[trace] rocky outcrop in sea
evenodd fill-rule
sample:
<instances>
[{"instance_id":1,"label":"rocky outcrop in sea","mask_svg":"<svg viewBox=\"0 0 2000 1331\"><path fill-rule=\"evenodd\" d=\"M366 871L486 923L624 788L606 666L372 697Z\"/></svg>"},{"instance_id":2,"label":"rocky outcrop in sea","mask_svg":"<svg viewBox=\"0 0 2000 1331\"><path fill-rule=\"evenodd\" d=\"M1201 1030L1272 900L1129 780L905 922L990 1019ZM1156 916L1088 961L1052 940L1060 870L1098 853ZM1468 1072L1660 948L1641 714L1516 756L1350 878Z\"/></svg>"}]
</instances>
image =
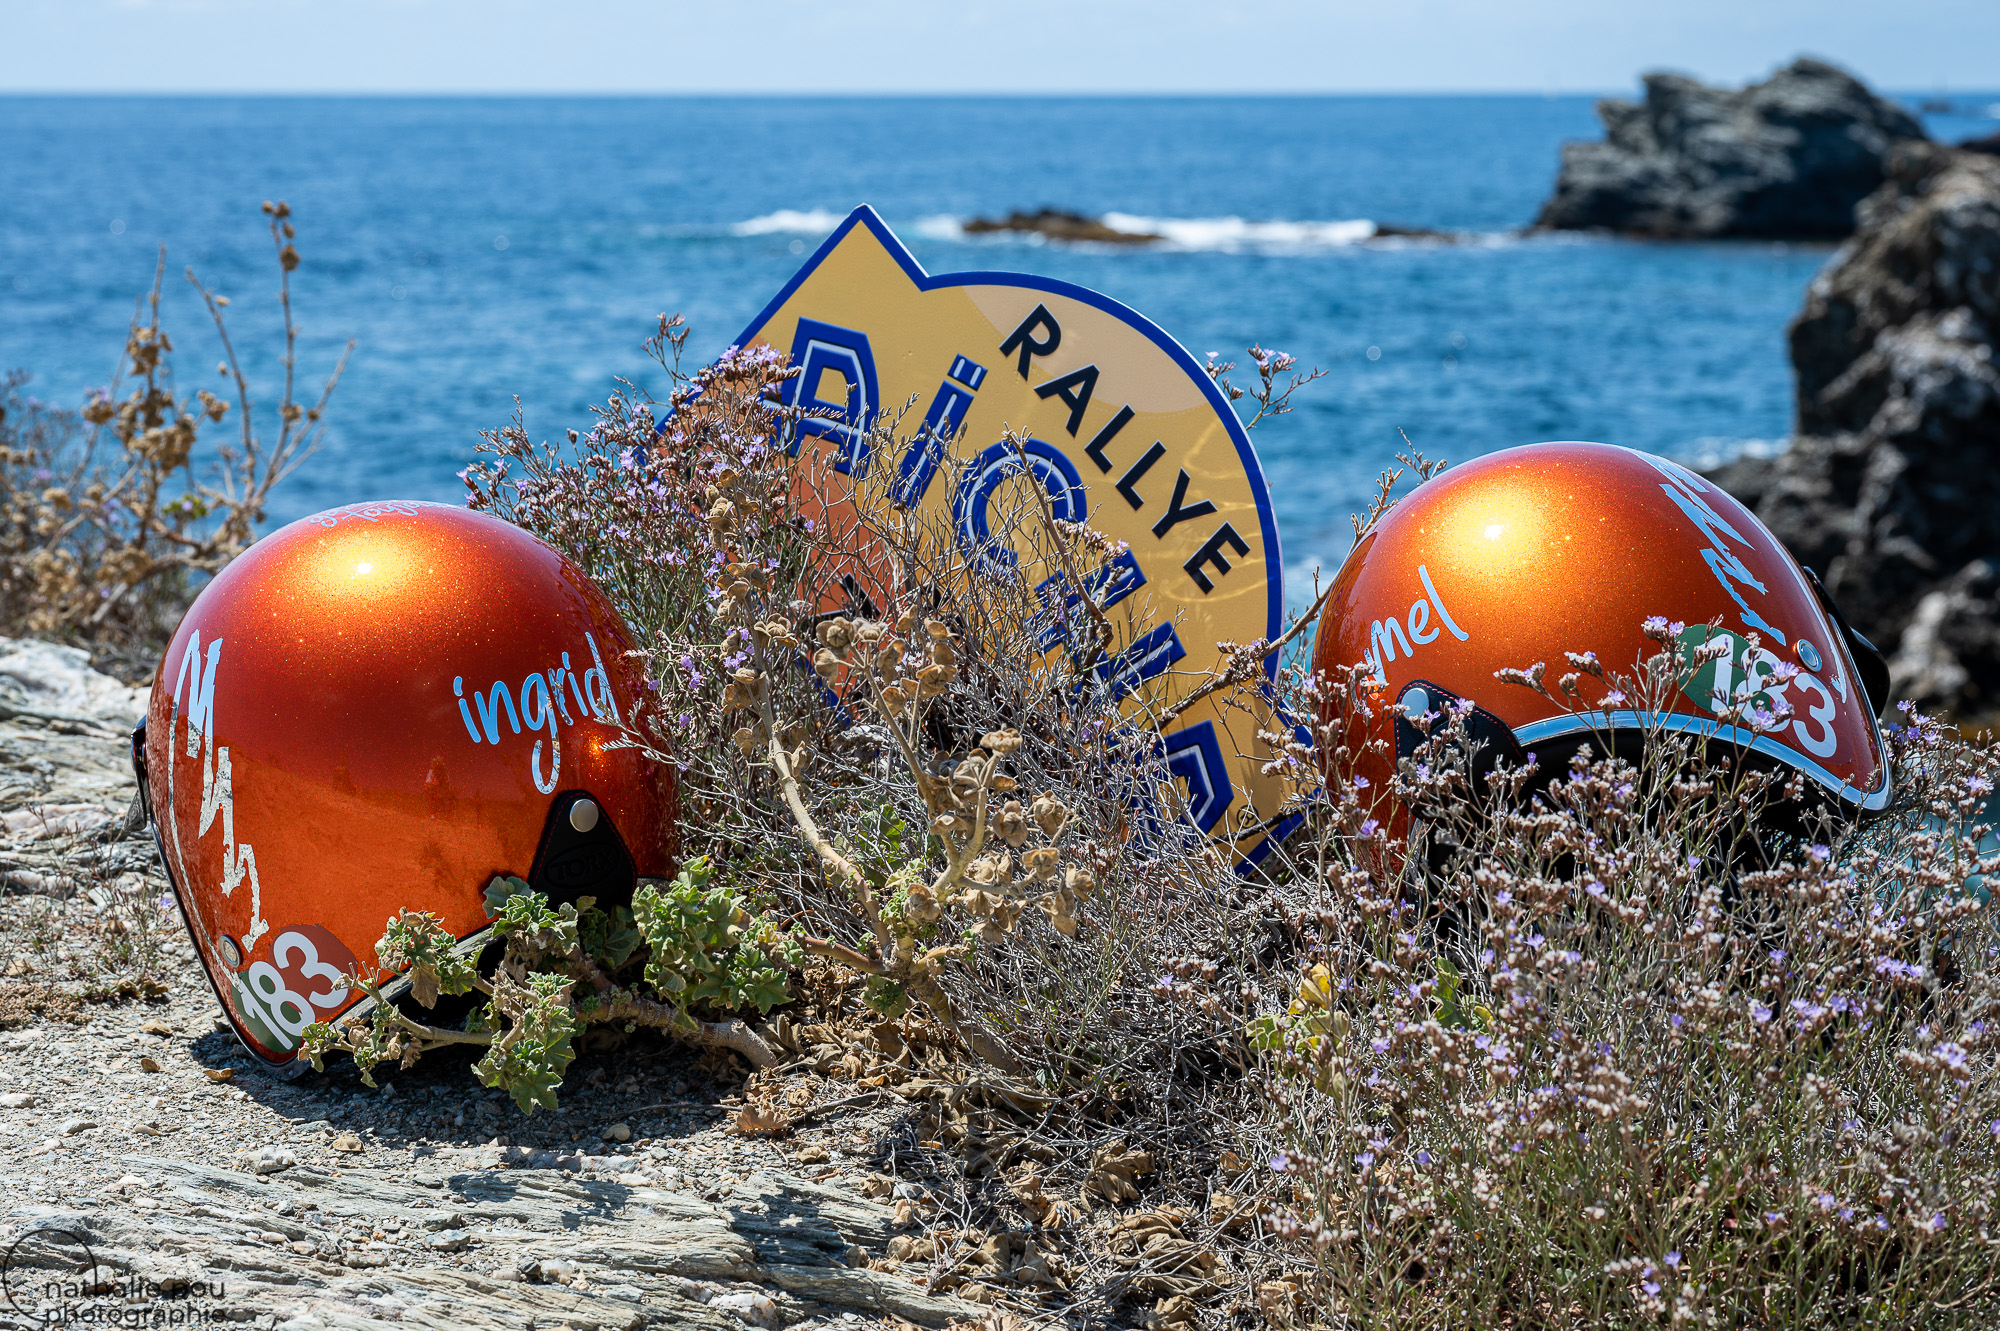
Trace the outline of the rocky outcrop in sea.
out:
<instances>
[{"instance_id":1,"label":"rocky outcrop in sea","mask_svg":"<svg viewBox=\"0 0 2000 1331\"><path fill-rule=\"evenodd\" d=\"M1888 160L1889 179L1857 209L1859 231L1813 282L1789 333L1798 386L1796 438L1774 458L1740 460L1713 473L1716 479L1754 509L1803 562L1816 568L1852 622L1889 654L1896 693L1927 708L1987 718L2000 714L2000 371L1994 352L2000 333L2000 157L1923 142L1900 144Z\"/></svg>"},{"instance_id":2,"label":"rocky outcrop in sea","mask_svg":"<svg viewBox=\"0 0 2000 1331\"><path fill-rule=\"evenodd\" d=\"M970 236L1007 232L1040 235L1048 239L1071 242L1130 245L1144 245L1164 240L1163 236L1148 232L1122 230L1110 225L1101 218L1064 210L1043 208L1031 213L1016 210L1003 218L974 217L963 224L963 231Z\"/></svg>"},{"instance_id":3,"label":"rocky outcrop in sea","mask_svg":"<svg viewBox=\"0 0 2000 1331\"><path fill-rule=\"evenodd\" d=\"M1854 206L1883 183L1888 154L1900 142L1926 139L1918 120L1840 69L1815 59L1800 59L1763 82L1738 90L1709 87L1682 75L1647 74L1643 102L1603 100L1596 109L1607 130L1605 141L1566 143L1557 188L1535 223L1539 229L1609 231L1662 238L1841 238L1854 231Z\"/></svg>"}]
</instances>

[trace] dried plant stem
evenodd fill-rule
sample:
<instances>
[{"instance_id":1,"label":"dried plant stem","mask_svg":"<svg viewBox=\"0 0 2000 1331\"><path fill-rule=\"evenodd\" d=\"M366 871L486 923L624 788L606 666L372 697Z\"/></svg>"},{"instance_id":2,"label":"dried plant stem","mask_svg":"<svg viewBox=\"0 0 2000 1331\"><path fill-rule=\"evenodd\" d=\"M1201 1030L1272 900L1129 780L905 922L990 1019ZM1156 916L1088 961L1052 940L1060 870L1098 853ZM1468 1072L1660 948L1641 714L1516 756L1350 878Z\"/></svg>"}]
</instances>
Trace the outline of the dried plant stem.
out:
<instances>
[{"instance_id":1,"label":"dried plant stem","mask_svg":"<svg viewBox=\"0 0 2000 1331\"><path fill-rule=\"evenodd\" d=\"M604 1000L583 1015L591 1023L629 1023L667 1031L686 1042L698 1046L727 1049L739 1053L756 1069L774 1067L779 1060L777 1053L739 1018L715 1022L699 1020L681 1009L617 987L580 945L569 956L570 965Z\"/></svg>"},{"instance_id":2,"label":"dried plant stem","mask_svg":"<svg viewBox=\"0 0 2000 1331\"><path fill-rule=\"evenodd\" d=\"M1256 640L1232 652L1223 667L1162 713L1154 724L1157 729L1164 729L1190 708L1219 691L1239 687L1259 672L1264 661L1283 651L1317 621L1333 591L1330 584L1306 611L1276 640Z\"/></svg>"},{"instance_id":3,"label":"dried plant stem","mask_svg":"<svg viewBox=\"0 0 2000 1331\"><path fill-rule=\"evenodd\" d=\"M918 956L908 941L896 938L884 924L868 879L823 834L805 806L791 761L779 742L767 695L760 705L760 715L772 736L768 743L769 759L777 774L783 798L801 836L827 866L854 892L868 923L883 948L883 961L874 961L828 940L795 935L798 944L821 957L840 960L867 974L881 976L904 986L917 1001L944 1023L980 1058L1009 1075L1022 1075L1020 1062L980 1024L963 1020L948 995L936 981L932 972L939 958L931 951ZM969 856L957 854L936 883L947 888L961 878ZM984 829L984 798L982 789L979 828Z\"/></svg>"},{"instance_id":4,"label":"dried plant stem","mask_svg":"<svg viewBox=\"0 0 2000 1331\"><path fill-rule=\"evenodd\" d=\"M776 1052L741 1020L705 1021L691 1017L682 1010L624 991L586 1014L586 1019L593 1023L624 1023L642 1025L662 1030L689 1044L704 1047L725 1049L739 1054L756 1069L773 1067L780 1061Z\"/></svg>"}]
</instances>

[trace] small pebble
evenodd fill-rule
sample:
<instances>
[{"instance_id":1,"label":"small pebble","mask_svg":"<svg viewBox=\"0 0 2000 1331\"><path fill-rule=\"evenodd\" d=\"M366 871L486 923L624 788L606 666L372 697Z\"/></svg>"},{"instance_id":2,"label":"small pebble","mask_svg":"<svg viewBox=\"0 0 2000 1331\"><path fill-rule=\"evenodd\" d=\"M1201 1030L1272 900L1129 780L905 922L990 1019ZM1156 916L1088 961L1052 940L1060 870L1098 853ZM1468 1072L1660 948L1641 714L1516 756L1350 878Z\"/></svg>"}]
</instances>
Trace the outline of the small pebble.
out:
<instances>
[{"instance_id":1,"label":"small pebble","mask_svg":"<svg viewBox=\"0 0 2000 1331\"><path fill-rule=\"evenodd\" d=\"M212 1068L203 1068L203 1073L211 1082L220 1083L228 1082L233 1078L234 1070L227 1068L216 1069Z\"/></svg>"},{"instance_id":2,"label":"small pebble","mask_svg":"<svg viewBox=\"0 0 2000 1331\"><path fill-rule=\"evenodd\" d=\"M258 1152L254 1163L255 1172L261 1175L279 1172L292 1167L297 1163L296 1156L290 1151L281 1147L266 1147Z\"/></svg>"},{"instance_id":3,"label":"small pebble","mask_svg":"<svg viewBox=\"0 0 2000 1331\"><path fill-rule=\"evenodd\" d=\"M78 1117L69 1119L62 1124L59 1131L62 1136L72 1136L97 1127L95 1122L86 1118Z\"/></svg>"},{"instance_id":4,"label":"small pebble","mask_svg":"<svg viewBox=\"0 0 2000 1331\"><path fill-rule=\"evenodd\" d=\"M139 1060L140 1069L147 1073L157 1073L162 1070L161 1063L149 1056L142 1056Z\"/></svg>"},{"instance_id":5,"label":"small pebble","mask_svg":"<svg viewBox=\"0 0 2000 1331\"><path fill-rule=\"evenodd\" d=\"M147 1021L140 1026L141 1033L154 1036L173 1036L174 1028L169 1024L163 1021L155 1019Z\"/></svg>"},{"instance_id":6,"label":"small pebble","mask_svg":"<svg viewBox=\"0 0 2000 1331\"><path fill-rule=\"evenodd\" d=\"M37 1098L33 1093L23 1092L0 1094L0 1108L9 1109L19 1109L35 1107L38 1102Z\"/></svg>"},{"instance_id":7,"label":"small pebble","mask_svg":"<svg viewBox=\"0 0 2000 1331\"><path fill-rule=\"evenodd\" d=\"M745 1321L761 1327L774 1328L780 1324L777 1304L767 1295L745 1291L735 1291L714 1296L708 1303L709 1308L734 1312Z\"/></svg>"},{"instance_id":8,"label":"small pebble","mask_svg":"<svg viewBox=\"0 0 2000 1331\"><path fill-rule=\"evenodd\" d=\"M611 1125L603 1129L601 1136L603 1140L621 1143L629 1142L632 1137L632 1131L628 1123L620 1122Z\"/></svg>"},{"instance_id":9,"label":"small pebble","mask_svg":"<svg viewBox=\"0 0 2000 1331\"><path fill-rule=\"evenodd\" d=\"M346 1153L361 1153L365 1148L359 1137L352 1132L341 1132L333 1138L330 1144L334 1150Z\"/></svg>"}]
</instances>

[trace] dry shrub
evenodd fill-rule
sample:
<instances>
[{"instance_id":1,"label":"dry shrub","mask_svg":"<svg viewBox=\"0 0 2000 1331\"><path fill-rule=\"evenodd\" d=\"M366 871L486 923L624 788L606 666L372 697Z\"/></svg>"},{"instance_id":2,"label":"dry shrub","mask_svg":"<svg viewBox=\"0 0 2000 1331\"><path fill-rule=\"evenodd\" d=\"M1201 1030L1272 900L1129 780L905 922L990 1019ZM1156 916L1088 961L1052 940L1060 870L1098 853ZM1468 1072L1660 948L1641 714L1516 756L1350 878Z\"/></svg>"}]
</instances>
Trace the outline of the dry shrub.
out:
<instances>
[{"instance_id":1,"label":"dry shrub","mask_svg":"<svg viewBox=\"0 0 2000 1331\"><path fill-rule=\"evenodd\" d=\"M492 434L467 477L473 505L509 517L574 555L631 617L656 691L628 738L681 771L690 847L806 950L861 975L879 1012L919 1012L987 1068L968 1075L1028 1114L1038 1165L1018 1165L1022 1130L964 1129L965 1174L994 1169L982 1202L1052 1225L1091 1207L1151 1206L1128 1219L1150 1237L1071 1260L1069 1279L1105 1298L1144 1298L1161 1324L1237 1310L1344 1325L1954 1322L1991 1314L2000 1144L1993 916L1976 884L1994 866L1983 815L2000 760L1920 717L1894 731L1895 804L1869 824L1779 824L1766 811L1800 785L1665 733L1547 770L1472 778L1463 716L1439 717L1396 790L1420 814L1403 846L1351 780L1350 718L1370 705L1351 678L1322 679L1295 653L1270 691L1256 663L1303 637L1240 646L1207 681L1261 726L1276 712L1308 725L1269 734L1303 823L1248 884L1187 828L1146 736L1171 710L1125 697L1099 667L1124 633L1089 600L1092 573L1116 552L1092 532L1052 522L1030 486L1006 493L1000 524L1027 554L1013 576L972 575L969 552L863 483L828 483L831 455L770 401L788 369L769 349L734 350L697 375L679 376L680 323L664 319L652 349L677 382L665 404L622 392L588 434L538 447L516 426ZM1033 581L1056 570L1078 595L1068 653L1044 660ZM1688 664L1663 651L1627 687L1640 697L1676 689ZM880 459L909 446L892 420L868 444Z\"/></svg>"},{"instance_id":2,"label":"dry shrub","mask_svg":"<svg viewBox=\"0 0 2000 1331\"><path fill-rule=\"evenodd\" d=\"M1360 678L1316 679L1293 671L1286 682L1298 708L1330 714L1301 760L1333 772L1286 851L1280 893L1307 951L1251 1034L1270 1051L1272 1132L1258 1156L1269 1225L1310 1267L1319 1316L1336 1325L1990 1325L2000 1301L2000 1037L1994 913L1979 882L1999 864L1985 817L2000 757L1913 713L1890 733L1898 789L1888 812L1866 825L1777 818L1772 801L1799 799L1804 778L1756 770L1682 736L1653 731L1615 757L1607 737L1549 771L1505 770L1475 781L1463 715L1433 715L1416 755L1401 762L1394 793L1419 814L1403 844L1349 777L1353 718L1374 704ZM1693 664L1663 647L1624 688L1660 706ZM1505 673L1522 687L1541 687L1538 669Z\"/></svg>"},{"instance_id":3,"label":"dry shrub","mask_svg":"<svg viewBox=\"0 0 2000 1331\"><path fill-rule=\"evenodd\" d=\"M112 385L92 392L80 411L54 407L23 392L29 376L16 370L0 381L0 633L41 637L101 649L134 677L147 673L201 583L252 542L273 488L315 449L322 434L324 406L345 365L345 353L311 406L294 401L295 336L290 299L290 276L300 263L289 206L264 204L278 268L285 341L274 439L258 432L248 381L229 338L222 311L230 301L204 287L190 268L184 275L206 303L222 346L219 369L233 400L179 384L174 371L174 341L161 323L160 301L166 258L163 248L149 294L138 303ZM202 442L203 429L224 424L233 407L237 416L233 439L209 447Z\"/></svg>"},{"instance_id":4,"label":"dry shrub","mask_svg":"<svg viewBox=\"0 0 2000 1331\"><path fill-rule=\"evenodd\" d=\"M1093 531L1053 521L1033 484L1002 486L993 525L1023 551L1020 566L1002 577L972 572L973 552L895 504L874 481L829 477L834 452L769 400L789 370L771 348L734 349L695 375L679 375L680 321L665 319L650 349L677 378L667 403L624 392L598 411L596 427L556 445L535 445L517 425L488 435L483 458L464 473L474 506L512 519L570 554L613 596L639 635L657 691L629 738L679 769L689 851L707 854L720 877L807 949L865 976L868 1003L886 1016L918 1011L988 1067L984 1078L1039 1091L1050 1115L1112 1115L1146 1135L1173 1121L1185 1142L1161 1153L1162 1172L1190 1167L1213 1139L1191 1105L1185 1123L1155 1111L1241 1046L1227 1013L1162 1002L1159 980L1177 957L1256 943L1259 924L1229 869L1176 814L1179 797L1152 738L1149 706L1107 667L1113 640L1144 630L1145 621L1111 623L1090 599L1093 575L1119 551ZM1052 611L1032 589L1053 573L1076 591L1067 651L1050 660L1037 643ZM881 477L911 441L888 419L869 443ZM1268 381L1290 363L1267 355Z\"/></svg>"}]
</instances>

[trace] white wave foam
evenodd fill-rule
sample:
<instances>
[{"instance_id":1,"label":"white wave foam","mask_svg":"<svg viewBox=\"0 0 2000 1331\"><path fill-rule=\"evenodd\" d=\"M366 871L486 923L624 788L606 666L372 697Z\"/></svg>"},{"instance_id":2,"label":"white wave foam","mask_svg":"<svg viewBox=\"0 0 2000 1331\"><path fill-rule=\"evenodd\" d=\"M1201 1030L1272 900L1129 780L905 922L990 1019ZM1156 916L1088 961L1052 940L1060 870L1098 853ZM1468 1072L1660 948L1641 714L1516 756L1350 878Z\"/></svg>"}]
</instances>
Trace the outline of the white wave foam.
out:
<instances>
[{"instance_id":1,"label":"white wave foam","mask_svg":"<svg viewBox=\"0 0 2000 1331\"><path fill-rule=\"evenodd\" d=\"M1778 456L1789 448L1790 438L1745 438L1706 436L1692 441L1676 451L1677 457L1695 470L1709 470L1743 458L1762 459Z\"/></svg>"},{"instance_id":2,"label":"white wave foam","mask_svg":"<svg viewBox=\"0 0 2000 1331\"><path fill-rule=\"evenodd\" d=\"M1121 232L1162 236L1162 243L1139 248L1187 252L1305 254L1339 250L1372 241L1391 246L1426 243L1423 237L1383 236L1377 223L1369 219L1318 221L1255 221L1239 217L1193 218L1153 217L1109 211L1101 219L1105 225ZM740 237L786 234L821 237L837 227L844 216L823 209L782 209L729 226L729 234ZM1034 232L1001 232L969 237L960 218L936 213L907 224L907 233L925 240L947 242L1044 244L1048 239ZM1478 243L1498 244L1515 238L1508 234L1454 236Z\"/></svg>"},{"instance_id":3,"label":"white wave foam","mask_svg":"<svg viewBox=\"0 0 2000 1331\"><path fill-rule=\"evenodd\" d=\"M1372 239L1379 231L1376 222L1366 219L1326 221L1252 221L1239 217L1201 218L1158 218L1111 212L1104 215L1104 224L1121 231L1162 236L1170 248L1195 251L1295 253L1343 248Z\"/></svg>"},{"instance_id":4,"label":"white wave foam","mask_svg":"<svg viewBox=\"0 0 2000 1331\"><path fill-rule=\"evenodd\" d=\"M926 239L942 241L958 241L966 238L962 223L958 218L948 215L931 215L918 220L912 228L912 233Z\"/></svg>"},{"instance_id":5,"label":"white wave foam","mask_svg":"<svg viewBox=\"0 0 2000 1331\"><path fill-rule=\"evenodd\" d=\"M824 235L832 232L841 222L843 215L820 209L805 211L790 209L780 209L775 211L731 226L729 231L736 236L750 236L780 234Z\"/></svg>"}]
</instances>

